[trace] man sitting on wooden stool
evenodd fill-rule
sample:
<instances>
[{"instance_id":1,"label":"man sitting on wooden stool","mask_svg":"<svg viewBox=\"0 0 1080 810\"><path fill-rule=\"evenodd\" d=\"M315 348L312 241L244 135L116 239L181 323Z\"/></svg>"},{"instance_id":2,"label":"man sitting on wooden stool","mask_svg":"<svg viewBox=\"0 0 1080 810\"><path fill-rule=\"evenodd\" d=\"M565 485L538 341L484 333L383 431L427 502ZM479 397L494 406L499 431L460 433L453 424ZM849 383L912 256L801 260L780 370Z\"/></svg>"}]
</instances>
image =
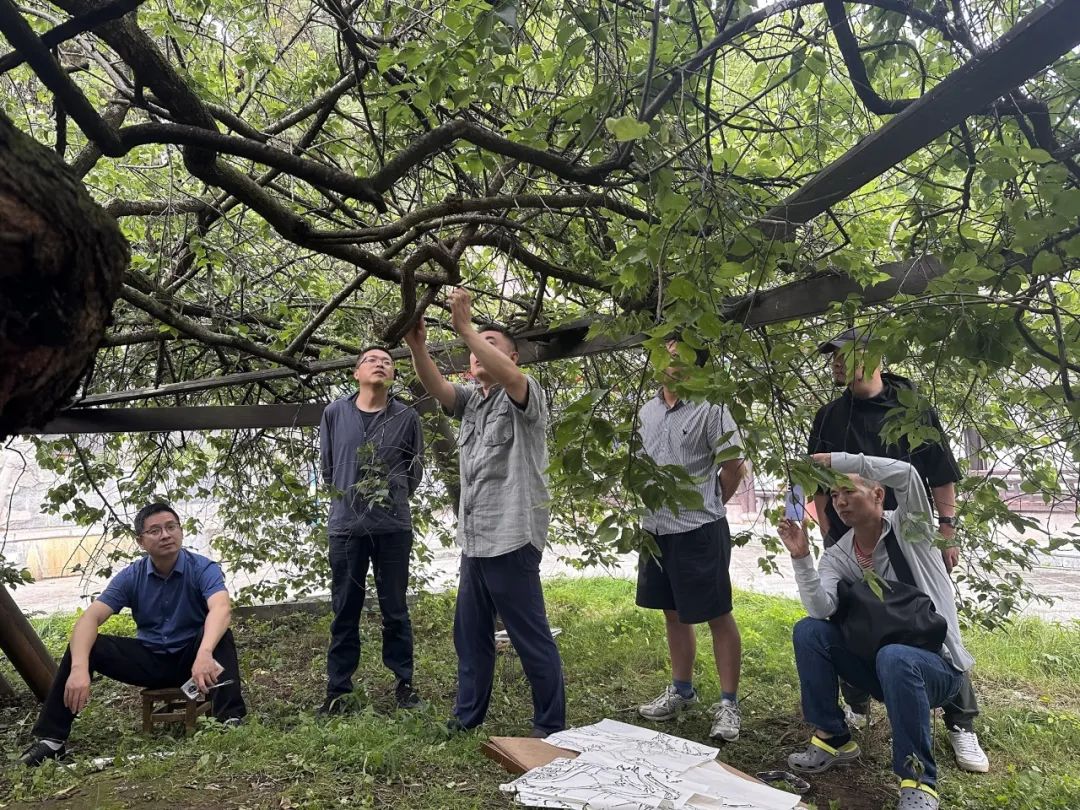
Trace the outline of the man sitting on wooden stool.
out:
<instances>
[{"instance_id":1,"label":"man sitting on wooden stool","mask_svg":"<svg viewBox=\"0 0 1080 810\"><path fill-rule=\"evenodd\" d=\"M31 767L63 756L74 717L87 705L93 672L128 684L152 688L178 687L191 677L202 693L211 695L214 717L227 724L238 724L245 715L235 643L230 628L230 601L220 566L212 560L182 548L182 530L179 517L169 505L158 502L142 508L133 522L138 543L148 554L121 571L75 623L71 639L33 731L38 740L22 754L20 761ZM98 635L99 626L126 606L131 609L137 628L137 638Z\"/></svg>"}]
</instances>

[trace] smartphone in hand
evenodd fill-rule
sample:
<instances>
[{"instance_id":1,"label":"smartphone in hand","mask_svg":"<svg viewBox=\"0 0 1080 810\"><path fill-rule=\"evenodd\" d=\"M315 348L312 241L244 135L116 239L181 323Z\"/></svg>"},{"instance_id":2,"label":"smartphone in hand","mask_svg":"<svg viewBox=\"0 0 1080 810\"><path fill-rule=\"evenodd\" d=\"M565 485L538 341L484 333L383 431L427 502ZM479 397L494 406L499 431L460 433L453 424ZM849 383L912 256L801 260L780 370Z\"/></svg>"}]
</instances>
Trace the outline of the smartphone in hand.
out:
<instances>
[{"instance_id":1,"label":"smartphone in hand","mask_svg":"<svg viewBox=\"0 0 1080 810\"><path fill-rule=\"evenodd\" d=\"M788 490L785 495L785 519L791 520L800 523L806 519L805 498L802 487L794 483Z\"/></svg>"}]
</instances>

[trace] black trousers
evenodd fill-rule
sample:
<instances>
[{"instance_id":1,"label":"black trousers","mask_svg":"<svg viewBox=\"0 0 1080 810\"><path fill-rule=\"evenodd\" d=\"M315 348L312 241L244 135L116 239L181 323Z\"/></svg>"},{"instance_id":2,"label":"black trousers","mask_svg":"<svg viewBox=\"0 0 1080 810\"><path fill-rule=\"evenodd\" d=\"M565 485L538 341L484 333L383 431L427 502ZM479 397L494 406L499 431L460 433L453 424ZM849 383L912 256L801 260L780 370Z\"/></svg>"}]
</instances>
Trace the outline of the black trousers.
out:
<instances>
[{"instance_id":1,"label":"black trousers","mask_svg":"<svg viewBox=\"0 0 1080 810\"><path fill-rule=\"evenodd\" d=\"M454 625L454 644L459 659L457 696L454 714L465 728L474 728L483 722L490 702L496 664L496 650L494 638L496 612L501 617L531 687L533 708L533 725L536 730L549 733L565 729L565 693L560 654L552 637L546 613L539 571L542 552L530 543L516 550L499 556L485 558L462 555Z\"/></svg>"},{"instance_id":2,"label":"black trousers","mask_svg":"<svg viewBox=\"0 0 1080 810\"><path fill-rule=\"evenodd\" d=\"M359 664L361 645L359 628L369 566L373 569L377 595L382 616L382 659L384 664L400 681L411 682L413 677L413 636L406 598L413 533L408 531L390 533L330 536L331 593L334 618L331 625L331 637L327 655L327 696L332 699L353 691L352 677Z\"/></svg>"},{"instance_id":3,"label":"black trousers","mask_svg":"<svg viewBox=\"0 0 1080 810\"><path fill-rule=\"evenodd\" d=\"M146 688L179 687L191 677L191 669L203 637L202 631L182 650L172 653L158 653L152 651L135 638L99 635L90 651L89 668L91 676L98 674L123 683ZM242 695L236 647L231 630L226 630L213 653L214 659L224 667L218 681L230 680L234 682L209 691L215 718L221 721L245 716L247 712ZM33 731L37 737L63 741L68 738L75 716L64 704L64 692L71 669L70 647L65 653Z\"/></svg>"}]
</instances>

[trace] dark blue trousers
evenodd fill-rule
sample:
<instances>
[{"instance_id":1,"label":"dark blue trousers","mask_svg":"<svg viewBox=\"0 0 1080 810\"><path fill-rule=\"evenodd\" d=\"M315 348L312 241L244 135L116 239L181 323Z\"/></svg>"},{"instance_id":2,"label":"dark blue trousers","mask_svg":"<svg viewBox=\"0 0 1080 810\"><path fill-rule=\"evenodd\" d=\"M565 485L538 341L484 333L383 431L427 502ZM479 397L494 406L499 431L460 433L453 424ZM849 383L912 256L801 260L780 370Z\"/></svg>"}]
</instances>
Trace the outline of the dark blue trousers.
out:
<instances>
[{"instance_id":1,"label":"dark blue trousers","mask_svg":"<svg viewBox=\"0 0 1080 810\"><path fill-rule=\"evenodd\" d=\"M532 688L533 727L540 732L551 733L565 728L565 693L560 655L551 634L546 614L539 571L542 552L530 543L516 550L496 557L469 557L462 554L454 627L454 642L459 661L457 701L453 713L466 729L481 725L486 715L491 697L496 661L494 636L496 612L501 618Z\"/></svg>"},{"instance_id":2,"label":"dark blue trousers","mask_svg":"<svg viewBox=\"0 0 1080 810\"><path fill-rule=\"evenodd\" d=\"M327 697L334 698L353 691L352 677L359 663L361 645L359 627L369 566L373 568L377 595L382 616L382 658L384 665L402 681L411 682L413 677L413 636L406 598L413 535L411 531L330 537L329 555L332 574L331 593L334 618L331 625L331 638L327 655Z\"/></svg>"}]
</instances>

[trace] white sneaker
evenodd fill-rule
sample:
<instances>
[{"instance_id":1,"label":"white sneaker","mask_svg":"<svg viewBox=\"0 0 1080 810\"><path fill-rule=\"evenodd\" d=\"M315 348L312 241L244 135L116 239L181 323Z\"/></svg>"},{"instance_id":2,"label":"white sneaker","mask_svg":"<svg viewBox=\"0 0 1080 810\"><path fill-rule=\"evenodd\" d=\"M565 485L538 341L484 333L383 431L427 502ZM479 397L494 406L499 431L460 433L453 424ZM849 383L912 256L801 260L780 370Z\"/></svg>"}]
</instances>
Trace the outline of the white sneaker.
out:
<instances>
[{"instance_id":1,"label":"white sneaker","mask_svg":"<svg viewBox=\"0 0 1080 810\"><path fill-rule=\"evenodd\" d=\"M969 772L984 773L989 772L989 762L988 757L981 747L976 733L958 728L953 728L948 730L949 739L952 746L957 764L961 769Z\"/></svg>"},{"instance_id":2,"label":"white sneaker","mask_svg":"<svg viewBox=\"0 0 1080 810\"><path fill-rule=\"evenodd\" d=\"M714 704L711 709L714 713L714 719L709 736L713 739L721 739L727 742L734 742L738 740L741 726L741 713L738 703L723 698L718 704Z\"/></svg>"},{"instance_id":3,"label":"white sneaker","mask_svg":"<svg viewBox=\"0 0 1080 810\"><path fill-rule=\"evenodd\" d=\"M699 699L696 691L688 698L681 696L673 685L668 685L664 693L648 703L639 706L639 712L641 716L649 720L662 721L673 719L687 708L698 703Z\"/></svg>"}]
</instances>

